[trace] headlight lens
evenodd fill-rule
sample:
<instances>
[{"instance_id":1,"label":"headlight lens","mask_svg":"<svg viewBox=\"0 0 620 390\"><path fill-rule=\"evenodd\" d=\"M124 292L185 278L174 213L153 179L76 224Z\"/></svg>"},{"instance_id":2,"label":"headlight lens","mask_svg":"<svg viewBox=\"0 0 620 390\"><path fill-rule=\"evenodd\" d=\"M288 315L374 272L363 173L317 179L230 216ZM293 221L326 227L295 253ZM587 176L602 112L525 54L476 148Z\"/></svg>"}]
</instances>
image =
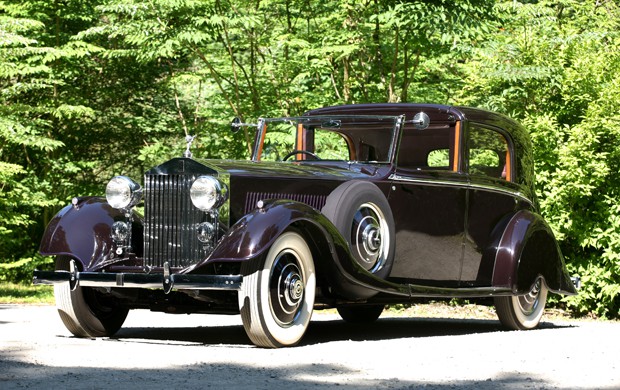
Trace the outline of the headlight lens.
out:
<instances>
[{"instance_id":1,"label":"headlight lens","mask_svg":"<svg viewBox=\"0 0 620 390\"><path fill-rule=\"evenodd\" d=\"M113 207L119 209L126 209L135 206L141 199L141 186L126 176L116 176L109 181L106 187L106 197L109 204Z\"/></svg>"},{"instance_id":2,"label":"headlight lens","mask_svg":"<svg viewBox=\"0 0 620 390\"><path fill-rule=\"evenodd\" d=\"M226 186L214 177L210 176L199 176L193 183L190 189L190 196L194 206L204 211L209 211L222 205L227 199L228 194Z\"/></svg>"}]
</instances>

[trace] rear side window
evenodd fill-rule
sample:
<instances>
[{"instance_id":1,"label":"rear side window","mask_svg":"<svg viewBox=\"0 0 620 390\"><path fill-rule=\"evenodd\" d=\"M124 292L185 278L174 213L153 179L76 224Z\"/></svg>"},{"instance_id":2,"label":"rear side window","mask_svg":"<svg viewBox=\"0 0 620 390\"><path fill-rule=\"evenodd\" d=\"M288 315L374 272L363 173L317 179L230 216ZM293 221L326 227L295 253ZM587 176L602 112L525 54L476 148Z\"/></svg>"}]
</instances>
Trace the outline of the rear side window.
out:
<instances>
[{"instance_id":1,"label":"rear side window","mask_svg":"<svg viewBox=\"0 0 620 390\"><path fill-rule=\"evenodd\" d=\"M450 152L448 148L444 149L438 149L430 151L427 156L427 164L429 168L438 168L449 169L450 165Z\"/></svg>"},{"instance_id":2,"label":"rear side window","mask_svg":"<svg viewBox=\"0 0 620 390\"><path fill-rule=\"evenodd\" d=\"M397 163L399 168L417 170L440 170L451 171L455 169L455 126L450 126L430 128L422 130L416 129L414 126L408 125L403 126L403 134L401 140Z\"/></svg>"},{"instance_id":3,"label":"rear side window","mask_svg":"<svg viewBox=\"0 0 620 390\"><path fill-rule=\"evenodd\" d=\"M512 158L510 150L510 144L507 138L497 130L477 124L471 124L469 128L467 145L468 167L470 174L484 176L512 181Z\"/></svg>"}]
</instances>

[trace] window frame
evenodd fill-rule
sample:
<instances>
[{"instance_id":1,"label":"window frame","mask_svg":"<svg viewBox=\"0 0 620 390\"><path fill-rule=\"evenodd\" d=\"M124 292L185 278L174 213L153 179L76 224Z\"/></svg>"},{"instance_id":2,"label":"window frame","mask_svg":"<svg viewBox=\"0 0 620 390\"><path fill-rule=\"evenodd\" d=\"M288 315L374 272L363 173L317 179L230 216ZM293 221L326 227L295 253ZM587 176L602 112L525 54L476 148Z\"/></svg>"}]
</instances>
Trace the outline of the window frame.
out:
<instances>
[{"instance_id":1,"label":"window frame","mask_svg":"<svg viewBox=\"0 0 620 390\"><path fill-rule=\"evenodd\" d=\"M439 122L441 123L432 124L429 128L417 131L429 131L448 130L448 148L429 149L425 157L426 166L413 166L400 160L400 155L403 150L403 144L406 132L403 125L400 130L397 152L394 159L394 166L399 170L426 172L434 172L461 173L461 152L462 148L461 143L462 137L462 120L456 120L451 123ZM437 166L433 167L428 164L428 158L432 152L438 150L448 150L448 166ZM449 126L446 128L435 128L432 126Z\"/></svg>"},{"instance_id":2,"label":"window frame","mask_svg":"<svg viewBox=\"0 0 620 390\"><path fill-rule=\"evenodd\" d=\"M463 157L463 166L465 174L492 179L502 180L501 181L514 183L516 178L515 171L515 160L514 143L509 132L499 127L480 122L468 122L463 144L463 153L461 153ZM470 172L470 144L472 133L476 128L479 128L490 131L501 136L506 141L506 154L504 162L506 173L506 177L495 177L490 175L478 174Z\"/></svg>"}]
</instances>

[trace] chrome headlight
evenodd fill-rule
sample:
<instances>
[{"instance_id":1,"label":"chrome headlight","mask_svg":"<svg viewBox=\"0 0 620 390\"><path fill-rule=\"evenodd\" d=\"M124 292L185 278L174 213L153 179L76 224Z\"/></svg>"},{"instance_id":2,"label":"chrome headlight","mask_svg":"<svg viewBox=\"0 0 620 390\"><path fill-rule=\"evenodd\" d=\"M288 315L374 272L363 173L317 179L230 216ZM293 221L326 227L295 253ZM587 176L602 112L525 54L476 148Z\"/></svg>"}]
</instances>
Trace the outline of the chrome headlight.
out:
<instances>
[{"instance_id":1,"label":"chrome headlight","mask_svg":"<svg viewBox=\"0 0 620 390\"><path fill-rule=\"evenodd\" d=\"M227 186L212 176L199 176L193 183L190 189L190 195L193 205L203 211L209 211L215 208L217 208L224 204L228 196Z\"/></svg>"},{"instance_id":2,"label":"chrome headlight","mask_svg":"<svg viewBox=\"0 0 620 390\"><path fill-rule=\"evenodd\" d=\"M140 185L129 178L125 176L116 176L109 181L106 187L106 194L107 202L113 207L117 209L126 209L135 206L140 201L142 192Z\"/></svg>"}]
</instances>

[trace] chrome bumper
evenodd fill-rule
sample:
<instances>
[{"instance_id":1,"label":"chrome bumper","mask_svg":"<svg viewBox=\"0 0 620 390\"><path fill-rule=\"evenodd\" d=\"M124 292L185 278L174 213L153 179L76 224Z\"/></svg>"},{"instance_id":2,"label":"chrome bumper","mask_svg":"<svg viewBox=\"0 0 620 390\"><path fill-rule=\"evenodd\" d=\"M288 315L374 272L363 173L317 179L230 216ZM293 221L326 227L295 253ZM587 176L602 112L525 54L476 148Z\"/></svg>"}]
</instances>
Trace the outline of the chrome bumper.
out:
<instances>
[{"instance_id":1,"label":"chrome bumper","mask_svg":"<svg viewBox=\"0 0 620 390\"><path fill-rule=\"evenodd\" d=\"M70 271L43 271L35 270L33 274L33 284L37 285L69 282L72 291L79 286L90 287L125 288L138 288L161 289L167 294L174 289L205 290L240 290L242 281L242 275L205 275L183 274L171 274L166 263L163 274L114 273L98 272L78 272L75 266L75 261L70 261Z\"/></svg>"}]
</instances>

